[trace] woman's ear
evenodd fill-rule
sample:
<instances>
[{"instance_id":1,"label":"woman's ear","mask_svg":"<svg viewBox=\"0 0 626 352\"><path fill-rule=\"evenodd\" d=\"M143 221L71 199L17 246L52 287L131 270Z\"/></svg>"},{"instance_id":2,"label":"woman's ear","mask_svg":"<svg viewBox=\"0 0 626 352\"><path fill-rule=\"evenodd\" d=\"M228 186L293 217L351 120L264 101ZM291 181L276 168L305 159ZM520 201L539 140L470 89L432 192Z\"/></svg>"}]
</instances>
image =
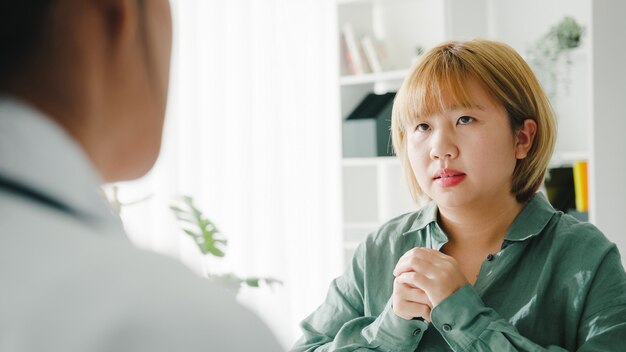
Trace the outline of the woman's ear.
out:
<instances>
[{"instance_id":1,"label":"woman's ear","mask_svg":"<svg viewBox=\"0 0 626 352\"><path fill-rule=\"evenodd\" d=\"M521 127L515 131L515 137L516 141L515 150L515 155L517 159L525 159L532 146L537 129L537 124L534 120L530 119L525 119Z\"/></svg>"}]
</instances>

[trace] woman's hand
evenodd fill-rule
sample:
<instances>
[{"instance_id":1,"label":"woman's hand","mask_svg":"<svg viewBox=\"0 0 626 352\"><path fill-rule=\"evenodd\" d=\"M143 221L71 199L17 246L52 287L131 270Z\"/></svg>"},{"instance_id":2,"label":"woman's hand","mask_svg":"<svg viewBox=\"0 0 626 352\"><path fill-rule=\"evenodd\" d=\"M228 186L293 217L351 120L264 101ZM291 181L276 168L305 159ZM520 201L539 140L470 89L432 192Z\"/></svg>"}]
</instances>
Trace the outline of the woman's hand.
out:
<instances>
[{"instance_id":1,"label":"woman's hand","mask_svg":"<svg viewBox=\"0 0 626 352\"><path fill-rule=\"evenodd\" d=\"M422 318L429 322L432 303L431 305L429 298L423 290L415 287L410 284L407 275L402 274L394 279L394 287L392 297L392 307L395 314L404 319L409 320L416 318Z\"/></svg>"},{"instance_id":2,"label":"woman's hand","mask_svg":"<svg viewBox=\"0 0 626 352\"><path fill-rule=\"evenodd\" d=\"M399 260L395 268L393 273L396 278L394 285L394 299L396 292L396 282L407 286L415 290L420 290L424 292L429 302L430 309L432 309L460 288L468 284L468 280L459 269L455 259L436 250L427 248L413 248L405 253ZM401 297L408 297L410 302L419 303L423 304L424 299L414 293L407 295L408 289L397 290L402 293ZM402 317L402 315L398 313L394 306L394 312ZM408 313L408 311L402 311L402 314Z\"/></svg>"}]
</instances>

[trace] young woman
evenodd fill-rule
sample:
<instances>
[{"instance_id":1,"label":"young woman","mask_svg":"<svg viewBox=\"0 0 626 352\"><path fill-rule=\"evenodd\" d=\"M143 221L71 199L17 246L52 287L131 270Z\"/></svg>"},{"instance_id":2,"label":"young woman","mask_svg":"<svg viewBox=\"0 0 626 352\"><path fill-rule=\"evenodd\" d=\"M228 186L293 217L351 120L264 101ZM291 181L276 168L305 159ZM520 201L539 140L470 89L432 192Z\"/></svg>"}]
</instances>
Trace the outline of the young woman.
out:
<instances>
[{"instance_id":1,"label":"young woman","mask_svg":"<svg viewBox=\"0 0 626 352\"><path fill-rule=\"evenodd\" d=\"M395 100L392 121L393 143L415 199L427 198L431 202L419 211L395 218L370 235L358 248L347 271L332 282L325 302L301 324L304 334L294 347L293 351L350 351L359 349L389 351L516 351L565 350L612 351L623 350L626 333L626 277L617 248L596 228L553 209L542 194L536 193L542 182L555 142L556 128L551 107L537 80L524 60L510 46L492 41L447 42L429 51L406 79Z\"/></svg>"}]
</instances>

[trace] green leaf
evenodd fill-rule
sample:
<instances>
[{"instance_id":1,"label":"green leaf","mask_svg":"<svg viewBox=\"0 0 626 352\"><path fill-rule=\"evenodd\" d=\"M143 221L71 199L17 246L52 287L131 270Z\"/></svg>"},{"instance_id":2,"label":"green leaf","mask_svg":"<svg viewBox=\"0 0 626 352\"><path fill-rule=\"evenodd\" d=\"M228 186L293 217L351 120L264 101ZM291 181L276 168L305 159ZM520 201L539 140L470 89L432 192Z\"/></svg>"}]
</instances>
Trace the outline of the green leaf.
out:
<instances>
[{"instance_id":1,"label":"green leaf","mask_svg":"<svg viewBox=\"0 0 626 352\"><path fill-rule=\"evenodd\" d=\"M212 246L207 248L208 252L215 256L220 257L224 257L225 255L225 253L216 247L214 246Z\"/></svg>"},{"instance_id":2,"label":"green leaf","mask_svg":"<svg viewBox=\"0 0 626 352\"><path fill-rule=\"evenodd\" d=\"M172 211L178 214L180 213L184 213L185 211L179 207L173 205L169 207Z\"/></svg>"},{"instance_id":3,"label":"green leaf","mask_svg":"<svg viewBox=\"0 0 626 352\"><path fill-rule=\"evenodd\" d=\"M201 237L200 235L192 231L193 230L184 229L184 232L188 234L190 236L194 238Z\"/></svg>"},{"instance_id":4,"label":"green leaf","mask_svg":"<svg viewBox=\"0 0 626 352\"><path fill-rule=\"evenodd\" d=\"M244 284L250 287L259 287L261 282L262 282L267 285L271 286L272 285L282 285L283 283L282 281L277 279L271 278L266 278L250 277L252 278L247 278L243 280L243 284Z\"/></svg>"},{"instance_id":5,"label":"green leaf","mask_svg":"<svg viewBox=\"0 0 626 352\"><path fill-rule=\"evenodd\" d=\"M190 205L190 209L193 216L197 219L198 219L198 223L200 224L202 220L202 215L201 211L192 205Z\"/></svg>"},{"instance_id":6,"label":"green leaf","mask_svg":"<svg viewBox=\"0 0 626 352\"><path fill-rule=\"evenodd\" d=\"M252 287L259 287L260 278L248 278L244 280L244 282L247 286Z\"/></svg>"},{"instance_id":7,"label":"green leaf","mask_svg":"<svg viewBox=\"0 0 626 352\"><path fill-rule=\"evenodd\" d=\"M191 219L184 217L177 217L178 220L184 222L192 224L195 224L195 221L192 219Z\"/></svg>"},{"instance_id":8,"label":"green leaf","mask_svg":"<svg viewBox=\"0 0 626 352\"><path fill-rule=\"evenodd\" d=\"M203 255L205 255L209 252L207 248L205 247L207 246L199 245L198 243L198 247L200 251Z\"/></svg>"},{"instance_id":9,"label":"green leaf","mask_svg":"<svg viewBox=\"0 0 626 352\"><path fill-rule=\"evenodd\" d=\"M227 242L214 224L202 214L201 210L193 204L193 198L188 196L181 196L182 205L172 204L170 208L176 217L178 221L189 224L189 227L180 227L186 234L193 238L200 251L204 254L210 254L217 257L225 257L224 249L227 244Z\"/></svg>"}]
</instances>

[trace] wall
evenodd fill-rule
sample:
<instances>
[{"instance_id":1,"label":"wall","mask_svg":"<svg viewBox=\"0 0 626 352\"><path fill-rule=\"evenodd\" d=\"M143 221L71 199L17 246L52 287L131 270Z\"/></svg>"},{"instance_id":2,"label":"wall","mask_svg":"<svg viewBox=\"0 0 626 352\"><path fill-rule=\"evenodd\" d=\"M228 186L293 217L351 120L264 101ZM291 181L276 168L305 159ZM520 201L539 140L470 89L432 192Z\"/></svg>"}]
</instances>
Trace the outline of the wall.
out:
<instances>
[{"instance_id":1,"label":"wall","mask_svg":"<svg viewBox=\"0 0 626 352\"><path fill-rule=\"evenodd\" d=\"M626 135L626 70L623 63L626 56L626 48L623 44L626 33L626 27L623 22L626 11L626 2L619 0L594 0L592 6L592 73L591 88L593 100L591 111L594 117L591 136L593 161L590 168L590 183L591 205L595 211L591 215L591 220L614 242L620 247L623 263L626 263Z\"/></svg>"},{"instance_id":2,"label":"wall","mask_svg":"<svg viewBox=\"0 0 626 352\"><path fill-rule=\"evenodd\" d=\"M586 29L581 46L572 52L572 62L571 70L567 76L572 81L567 91L561 86L552 101L557 116L559 129L557 143L557 152L563 154L574 154L587 156L590 148L589 141L590 102L589 89L589 77L590 64L589 51L591 39L590 33L590 0L528 0L524 1L512 0L490 0L488 4L489 36L497 40L505 41L517 50L523 57L527 57L528 49L534 42L540 38L553 26L558 23L566 16L571 16Z\"/></svg>"}]
</instances>

